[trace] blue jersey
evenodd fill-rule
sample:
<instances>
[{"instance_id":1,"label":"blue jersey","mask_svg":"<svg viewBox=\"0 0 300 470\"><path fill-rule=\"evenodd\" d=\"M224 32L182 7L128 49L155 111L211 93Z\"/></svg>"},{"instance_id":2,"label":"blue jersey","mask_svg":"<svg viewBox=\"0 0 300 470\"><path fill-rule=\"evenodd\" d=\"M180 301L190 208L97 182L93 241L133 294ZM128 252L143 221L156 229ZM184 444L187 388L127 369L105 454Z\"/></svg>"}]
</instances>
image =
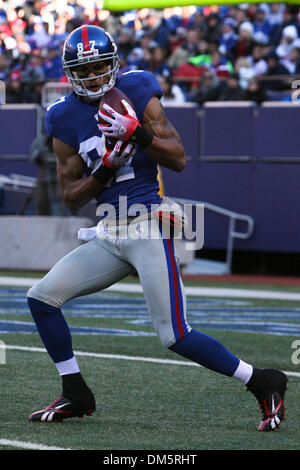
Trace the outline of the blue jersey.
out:
<instances>
[{"instance_id":1,"label":"blue jersey","mask_svg":"<svg viewBox=\"0 0 300 470\"><path fill-rule=\"evenodd\" d=\"M48 107L45 117L47 134L60 140L74 148L84 161L86 166L86 175L88 176L99 162L101 155L101 148L100 143L101 133L97 125L97 114L99 102L88 102L81 99L73 93L61 98ZM119 196L127 196L127 209L136 204L143 204L150 211L151 205L159 204L161 199L158 193L159 189L157 174L157 163L138 146L136 152L124 167L117 170L113 179L96 198L97 204L110 204L115 207L116 215L119 216ZM115 86L121 90L133 103L138 119L142 123L144 111L150 99L154 96L161 97L162 91L154 75L144 71L131 71L120 75L117 79Z\"/></svg>"}]
</instances>

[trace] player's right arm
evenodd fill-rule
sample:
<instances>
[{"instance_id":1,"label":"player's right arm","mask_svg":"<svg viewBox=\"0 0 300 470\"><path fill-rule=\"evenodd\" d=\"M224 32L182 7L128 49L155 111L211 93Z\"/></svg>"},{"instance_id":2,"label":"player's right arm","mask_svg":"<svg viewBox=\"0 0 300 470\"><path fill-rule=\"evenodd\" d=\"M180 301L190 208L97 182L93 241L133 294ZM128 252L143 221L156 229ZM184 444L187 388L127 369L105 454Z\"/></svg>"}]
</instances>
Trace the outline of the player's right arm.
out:
<instances>
[{"instance_id":1,"label":"player's right arm","mask_svg":"<svg viewBox=\"0 0 300 470\"><path fill-rule=\"evenodd\" d=\"M87 177L84 177L85 165L79 154L69 145L56 138L53 138L53 145L54 151L57 157L57 175L64 204L73 212L78 208L82 206L91 200L102 191L105 185L98 181L91 175Z\"/></svg>"},{"instance_id":2,"label":"player's right arm","mask_svg":"<svg viewBox=\"0 0 300 470\"><path fill-rule=\"evenodd\" d=\"M122 140L117 141L113 149L109 148L106 139L102 135L101 146L102 146L101 159L90 176L84 177L86 167L84 162L78 153L69 145L57 138L53 138L53 147L57 157L57 174L63 200L66 206L73 212L91 200L101 192L115 175L115 170L117 170L128 162L134 149L134 144L127 143L125 146Z\"/></svg>"}]
</instances>

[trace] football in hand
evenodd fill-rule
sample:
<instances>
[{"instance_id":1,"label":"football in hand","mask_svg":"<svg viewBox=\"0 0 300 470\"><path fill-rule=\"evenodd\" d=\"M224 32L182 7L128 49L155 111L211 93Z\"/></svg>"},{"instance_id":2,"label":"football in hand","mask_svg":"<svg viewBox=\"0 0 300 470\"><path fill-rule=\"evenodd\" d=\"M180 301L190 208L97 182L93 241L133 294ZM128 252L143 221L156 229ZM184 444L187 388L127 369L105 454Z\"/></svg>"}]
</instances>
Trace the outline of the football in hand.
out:
<instances>
[{"instance_id":1,"label":"football in hand","mask_svg":"<svg viewBox=\"0 0 300 470\"><path fill-rule=\"evenodd\" d=\"M103 107L104 104L107 104L117 112L121 114L126 114L126 111L123 106L121 102L123 100L127 101L134 111L134 106L131 101L119 88L113 87L107 92L102 96L99 105L99 111L106 113ZM114 147L118 140L118 139L114 138L110 138L106 137L110 148ZM101 125L108 125L107 121L103 120L98 114L98 123Z\"/></svg>"}]
</instances>

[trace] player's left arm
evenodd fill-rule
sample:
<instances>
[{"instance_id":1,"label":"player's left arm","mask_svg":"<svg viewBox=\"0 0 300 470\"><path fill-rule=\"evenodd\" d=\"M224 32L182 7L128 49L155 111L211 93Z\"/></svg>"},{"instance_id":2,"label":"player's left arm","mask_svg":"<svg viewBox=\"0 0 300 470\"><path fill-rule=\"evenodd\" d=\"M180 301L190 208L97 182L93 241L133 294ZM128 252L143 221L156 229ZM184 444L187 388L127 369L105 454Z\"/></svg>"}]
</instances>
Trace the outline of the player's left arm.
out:
<instances>
[{"instance_id":1,"label":"player's left arm","mask_svg":"<svg viewBox=\"0 0 300 470\"><path fill-rule=\"evenodd\" d=\"M121 100L125 113L121 114L116 111L107 104L102 105L105 112L98 110L100 119L108 124L99 123L98 126L101 131L106 137L115 138L128 142L132 142L140 146L154 159L162 166L178 172L184 169L186 161L185 151L180 138L176 130L167 118L159 99L154 95L148 102L144 111L142 123L139 122L135 112L126 100Z\"/></svg>"},{"instance_id":2,"label":"player's left arm","mask_svg":"<svg viewBox=\"0 0 300 470\"><path fill-rule=\"evenodd\" d=\"M143 149L162 166L178 172L182 171L184 169L186 162L186 157L184 148L180 137L174 126L172 124L168 119L160 100L156 97L152 97L149 101L144 112L142 126L145 130L154 136L149 146Z\"/></svg>"}]
</instances>

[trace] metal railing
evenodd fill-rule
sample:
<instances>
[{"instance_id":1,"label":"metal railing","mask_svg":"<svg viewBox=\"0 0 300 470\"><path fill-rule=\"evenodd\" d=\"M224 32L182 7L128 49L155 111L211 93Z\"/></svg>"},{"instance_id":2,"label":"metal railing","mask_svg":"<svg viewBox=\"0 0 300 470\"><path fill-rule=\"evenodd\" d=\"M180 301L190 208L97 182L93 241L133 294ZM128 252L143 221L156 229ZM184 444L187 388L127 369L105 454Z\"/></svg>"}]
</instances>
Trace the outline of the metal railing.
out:
<instances>
[{"instance_id":1,"label":"metal railing","mask_svg":"<svg viewBox=\"0 0 300 470\"><path fill-rule=\"evenodd\" d=\"M172 200L182 205L186 204L190 204L195 205L200 204L204 206L204 210L206 209L229 218L229 223L227 237L226 250L226 254L225 269L227 273L231 273L233 252L234 248L234 239L248 239L252 236L254 229L254 220L250 215L241 214L207 202L181 198L177 198L171 197ZM246 223L247 231L237 231L236 226L238 222Z\"/></svg>"},{"instance_id":2,"label":"metal railing","mask_svg":"<svg viewBox=\"0 0 300 470\"><path fill-rule=\"evenodd\" d=\"M16 174L12 173L13 174L7 175L0 174L0 188L13 191L22 192L27 192L31 193L36 186L36 178L34 177Z\"/></svg>"},{"instance_id":3,"label":"metal railing","mask_svg":"<svg viewBox=\"0 0 300 470\"><path fill-rule=\"evenodd\" d=\"M72 91L72 87L70 83L50 82L44 85L42 89L41 102L42 107L45 109L50 105L52 104L58 99L66 95Z\"/></svg>"}]
</instances>

